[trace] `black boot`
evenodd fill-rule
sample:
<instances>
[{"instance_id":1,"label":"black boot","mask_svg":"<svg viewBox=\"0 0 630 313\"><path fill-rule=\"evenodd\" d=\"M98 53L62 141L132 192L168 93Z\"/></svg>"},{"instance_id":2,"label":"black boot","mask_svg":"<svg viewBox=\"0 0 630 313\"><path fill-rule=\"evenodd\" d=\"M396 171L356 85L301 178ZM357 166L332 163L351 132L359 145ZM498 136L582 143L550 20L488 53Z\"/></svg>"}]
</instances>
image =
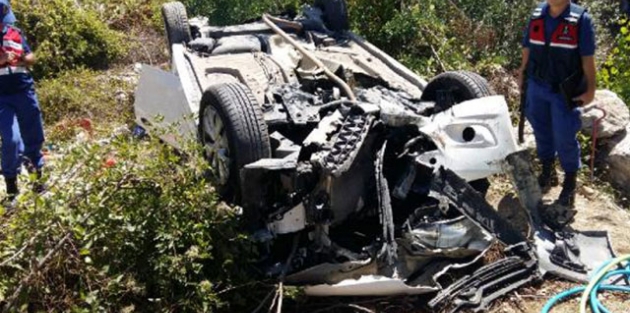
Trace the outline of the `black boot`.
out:
<instances>
[{"instance_id":1,"label":"black boot","mask_svg":"<svg viewBox=\"0 0 630 313\"><path fill-rule=\"evenodd\" d=\"M6 189L7 195L7 199L10 203L11 202L16 198L19 193L18 185L17 182L17 178L6 178L5 176Z\"/></svg>"},{"instance_id":2,"label":"black boot","mask_svg":"<svg viewBox=\"0 0 630 313\"><path fill-rule=\"evenodd\" d=\"M557 204L570 208L573 208L575 200L577 183L577 172L571 173L565 173L565 177L562 190L557 201Z\"/></svg>"},{"instance_id":3,"label":"black boot","mask_svg":"<svg viewBox=\"0 0 630 313\"><path fill-rule=\"evenodd\" d=\"M539 185L543 193L548 192L551 188L559 185L559 182L553 159L550 161L542 161L542 171L538 179Z\"/></svg>"},{"instance_id":4,"label":"black boot","mask_svg":"<svg viewBox=\"0 0 630 313\"><path fill-rule=\"evenodd\" d=\"M33 186L33 190L35 193L42 194L46 192L47 188L47 186L43 180L43 176L42 169L37 169L35 173L36 173L36 180Z\"/></svg>"}]
</instances>

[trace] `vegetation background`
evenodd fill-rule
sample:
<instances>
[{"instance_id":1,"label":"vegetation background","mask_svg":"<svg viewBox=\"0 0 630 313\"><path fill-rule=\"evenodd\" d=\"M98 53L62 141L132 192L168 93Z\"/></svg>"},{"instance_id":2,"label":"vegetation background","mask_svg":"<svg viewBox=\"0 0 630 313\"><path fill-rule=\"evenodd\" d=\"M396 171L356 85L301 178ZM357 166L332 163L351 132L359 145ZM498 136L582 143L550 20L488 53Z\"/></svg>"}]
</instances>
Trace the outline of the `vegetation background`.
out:
<instances>
[{"instance_id":1,"label":"vegetation background","mask_svg":"<svg viewBox=\"0 0 630 313\"><path fill-rule=\"evenodd\" d=\"M0 218L0 308L7 311L86 312L251 312L274 287L273 283L258 278L250 264L256 256L245 235L238 233L238 215L236 211L218 202L211 186L204 178L205 162L196 156L183 157L153 140L138 141L126 131L132 122L133 87L135 83L134 64L138 62L167 67L168 61L159 7L166 0L13 0L19 23L40 60L34 70L48 134L50 193L45 198L25 192L17 212L4 212ZM516 106L512 72L518 66L522 31L536 0L348 0L352 29L423 76L430 77L445 70L470 69L482 73ZM610 88L630 103L630 21L619 11L619 1L611 0L580 1L590 9L596 23L599 44L598 57L600 87ZM262 12L297 12L305 0L184 0L190 15L207 15L212 24L223 25L258 18ZM286 291L294 308L304 304L297 289Z\"/></svg>"}]
</instances>

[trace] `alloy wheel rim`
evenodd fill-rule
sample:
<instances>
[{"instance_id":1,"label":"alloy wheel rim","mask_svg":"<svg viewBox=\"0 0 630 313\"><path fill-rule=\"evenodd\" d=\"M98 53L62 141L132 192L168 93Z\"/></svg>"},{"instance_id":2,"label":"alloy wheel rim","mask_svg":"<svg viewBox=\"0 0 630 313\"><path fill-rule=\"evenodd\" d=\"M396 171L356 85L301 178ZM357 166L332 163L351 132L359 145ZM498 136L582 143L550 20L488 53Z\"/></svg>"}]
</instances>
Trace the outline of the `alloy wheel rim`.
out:
<instances>
[{"instance_id":1,"label":"alloy wheel rim","mask_svg":"<svg viewBox=\"0 0 630 313\"><path fill-rule=\"evenodd\" d=\"M204 153L205 157L209 161L213 174L220 185L227 185L229 178L229 171L231 159L226 129L223 121L217 110L211 106L205 108L202 124L202 134Z\"/></svg>"}]
</instances>

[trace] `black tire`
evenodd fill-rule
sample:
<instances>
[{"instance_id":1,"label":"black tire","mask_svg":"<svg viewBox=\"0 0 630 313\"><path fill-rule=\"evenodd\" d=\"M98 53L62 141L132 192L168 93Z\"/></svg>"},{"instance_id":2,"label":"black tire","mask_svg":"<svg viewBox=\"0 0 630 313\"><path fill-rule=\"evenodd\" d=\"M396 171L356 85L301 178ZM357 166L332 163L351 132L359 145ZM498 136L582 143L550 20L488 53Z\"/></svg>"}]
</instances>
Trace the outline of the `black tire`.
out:
<instances>
[{"instance_id":1,"label":"black tire","mask_svg":"<svg viewBox=\"0 0 630 313\"><path fill-rule=\"evenodd\" d=\"M180 2L170 2L162 5L162 14L169 47L169 51L173 44L186 44L192 40L192 38L186 10L185 6Z\"/></svg>"},{"instance_id":2,"label":"black tire","mask_svg":"<svg viewBox=\"0 0 630 313\"><path fill-rule=\"evenodd\" d=\"M486 79L480 75L474 72L466 71L459 71L457 72L472 79L479 88L481 91L482 96L489 96L496 95L495 91Z\"/></svg>"},{"instance_id":3,"label":"black tire","mask_svg":"<svg viewBox=\"0 0 630 313\"><path fill-rule=\"evenodd\" d=\"M450 91L453 97L454 103L459 103L478 98L494 95L494 91L485 78L475 73L467 71L457 71L453 72L446 72L438 75L430 81L423 92L421 99L424 101L437 101L438 91ZM438 113L450 108L442 106L433 113Z\"/></svg>"},{"instance_id":4,"label":"black tire","mask_svg":"<svg viewBox=\"0 0 630 313\"><path fill-rule=\"evenodd\" d=\"M467 71L456 71L454 72L446 72L436 76L427 85L422 95L421 99L425 101L436 101L438 92L442 90L450 90L455 103L459 103L478 98L495 95L495 92L485 78L475 73ZM487 194L490 184L489 179L486 178L468 182L470 185L484 196ZM439 110L435 110L434 113L438 113L450 108L442 106Z\"/></svg>"},{"instance_id":5,"label":"black tire","mask_svg":"<svg viewBox=\"0 0 630 313\"><path fill-rule=\"evenodd\" d=\"M207 116L206 111L211 107L217 112L223 125L229 147L229 153L230 161L228 178L226 184L215 186L220 194L226 199L238 202L240 191L240 171L245 165L271 156L271 146L267 126L264 121L263 114L255 98L248 87L239 83L226 83L211 86L205 91L201 101L200 120L198 131L201 143L205 146L207 144L203 127L204 120Z\"/></svg>"},{"instance_id":6,"label":"black tire","mask_svg":"<svg viewBox=\"0 0 630 313\"><path fill-rule=\"evenodd\" d=\"M326 27L330 30L334 32L343 32L349 30L349 21L346 0L315 0L315 7L319 8L324 12L323 17Z\"/></svg>"}]
</instances>

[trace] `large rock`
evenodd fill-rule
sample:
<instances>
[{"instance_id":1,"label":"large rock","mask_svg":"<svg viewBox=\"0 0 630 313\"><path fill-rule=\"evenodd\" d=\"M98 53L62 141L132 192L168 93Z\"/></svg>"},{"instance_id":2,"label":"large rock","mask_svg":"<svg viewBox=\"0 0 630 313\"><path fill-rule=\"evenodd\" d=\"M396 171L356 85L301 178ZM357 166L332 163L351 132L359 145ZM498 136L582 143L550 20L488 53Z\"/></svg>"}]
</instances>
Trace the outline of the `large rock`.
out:
<instances>
[{"instance_id":1,"label":"large rock","mask_svg":"<svg viewBox=\"0 0 630 313\"><path fill-rule=\"evenodd\" d=\"M630 124L630 111L627 106L614 92L607 90L597 90L593 103L585 107L582 116L583 131L591 135L592 131L593 122L602 115L600 110L592 109L596 106L606 110L607 114L606 118L600 122L598 129L598 138L603 139L612 137L623 132L628 124Z\"/></svg>"},{"instance_id":2,"label":"large rock","mask_svg":"<svg viewBox=\"0 0 630 313\"><path fill-rule=\"evenodd\" d=\"M622 189L627 193L630 193L630 124L624 135L620 135L618 139L614 140L615 143L606 159L607 167L610 177L613 183Z\"/></svg>"}]
</instances>

